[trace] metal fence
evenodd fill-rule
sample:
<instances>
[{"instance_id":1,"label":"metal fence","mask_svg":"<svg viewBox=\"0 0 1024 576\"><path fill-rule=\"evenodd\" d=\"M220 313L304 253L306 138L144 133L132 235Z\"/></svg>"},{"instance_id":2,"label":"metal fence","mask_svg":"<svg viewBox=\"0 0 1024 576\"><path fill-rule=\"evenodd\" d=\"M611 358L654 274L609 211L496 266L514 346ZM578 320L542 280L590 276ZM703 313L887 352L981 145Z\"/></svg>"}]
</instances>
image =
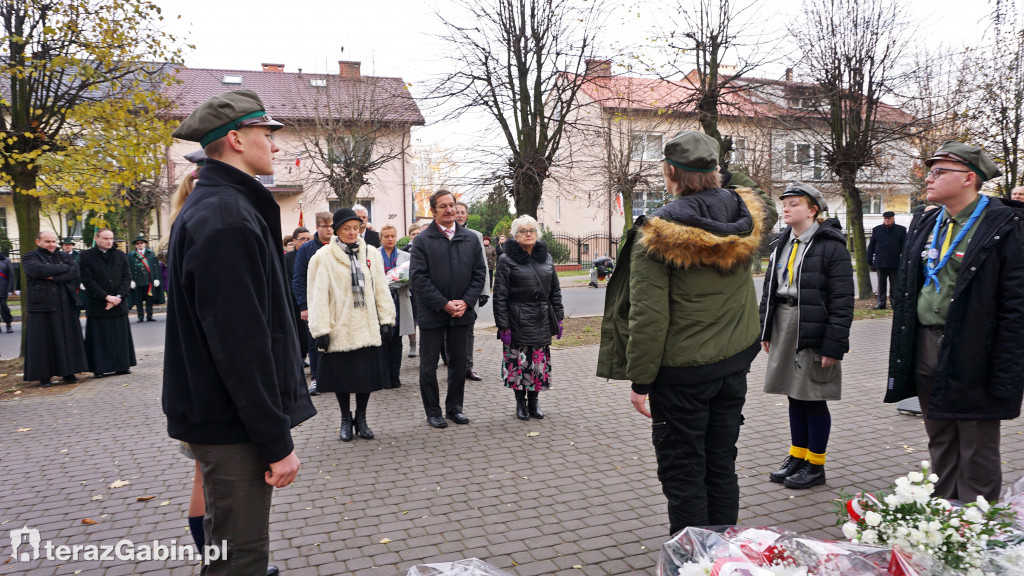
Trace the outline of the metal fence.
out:
<instances>
[{"instance_id":1,"label":"metal fence","mask_svg":"<svg viewBox=\"0 0 1024 576\"><path fill-rule=\"evenodd\" d=\"M556 264L579 264L582 269L590 269L594 258L605 255L617 260L620 237L610 235L606 233L595 233L584 236L576 236L560 233L556 233L552 235L552 246L548 247Z\"/></svg>"}]
</instances>

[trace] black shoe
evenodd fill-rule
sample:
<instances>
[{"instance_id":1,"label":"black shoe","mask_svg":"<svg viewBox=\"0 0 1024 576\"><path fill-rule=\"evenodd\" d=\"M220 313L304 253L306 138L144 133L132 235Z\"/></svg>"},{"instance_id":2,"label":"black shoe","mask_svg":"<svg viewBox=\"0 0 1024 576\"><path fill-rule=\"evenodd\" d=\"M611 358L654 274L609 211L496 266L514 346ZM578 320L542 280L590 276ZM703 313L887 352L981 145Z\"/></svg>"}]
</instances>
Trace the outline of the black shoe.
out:
<instances>
[{"instance_id":1,"label":"black shoe","mask_svg":"<svg viewBox=\"0 0 1024 576\"><path fill-rule=\"evenodd\" d=\"M11 324L7 324L6 328L6 332L8 333L12 333L14 332L12 327Z\"/></svg>"},{"instance_id":2,"label":"black shoe","mask_svg":"<svg viewBox=\"0 0 1024 576\"><path fill-rule=\"evenodd\" d=\"M466 379L472 381L481 381L482 379L481 377L477 375L474 371L470 370L468 370L466 374Z\"/></svg>"},{"instance_id":3,"label":"black shoe","mask_svg":"<svg viewBox=\"0 0 1024 576\"><path fill-rule=\"evenodd\" d=\"M155 318L151 317L148 317L147 320L149 322L155 322Z\"/></svg>"},{"instance_id":4,"label":"black shoe","mask_svg":"<svg viewBox=\"0 0 1024 576\"><path fill-rule=\"evenodd\" d=\"M139 318L137 321L137 323L143 323L145 321L144 318Z\"/></svg>"},{"instance_id":5,"label":"black shoe","mask_svg":"<svg viewBox=\"0 0 1024 576\"><path fill-rule=\"evenodd\" d=\"M784 461L779 469L771 473L769 477L771 482L782 484L785 480L785 479L794 474L807 464L807 461L790 455Z\"/></svg>"},{"instance_id":6,"label":"black shoe","mask_svg":"<svg viewBox=\"0 0 1024 576\"><path fill-rule=\"evenodd\" d=\"M428 424L432 427L437 428L445 428L448 426L447 422L444 417L438 416L429 416L427 419Z\"/></svg>"},{"instance_id":7,"label":"black shoe","mask_svg":"<svg viewBox=\"0 0 1024 576\"><path fill-rule=\"evenodd\" d=\"M529 420L530 416L528 411L526 399L516 399L516 417L521 420Z\"/></svg>"},{"instance_id":8,"label":"black shoe","mask_svg":"<svg viewBox=\"0 0 1024 576\"><path fill-rule=\"evenodd\" d=\"M354 424L360 438L369 440L374 438L374 434L368 427L365 413L359 413L357 412L355 416Z\"/></svg>"},{"instance_id":9,"label":"black shoe","mask_svg":"<svg viewBox=\"0 0 1024 576\"><path fill-rule=\"evenodd\" d=\"M94 373L93 379L94 378L103 378L107 375L104 373Z\"/></svg>"},{"instance_id":10,"label":"black shoe","mask_svg":"<svg viewBox=\"0 0 1024 576\"><path fill-rule=\"evenodd\" d=\"M884 304L877 304L872 308L875 310L882 310L886 309L886 305Z\"/></svg>"},{"instance_id":11,"label":"black shoe","mask_svg":"<svg viewBox=\"0 0 1024 576\"><path fill-rule=\"evenodd\" d=\"M456 412L449 412L447 416L453 421L458 424L466 424L470 423L470 419L464 415L461 411Z\"/></svg>"},{"instance_id":12,"label":"black shoe","mask_svg":"<svg viewBox=\"0 0 1024 576\"><path fill-rule=\"evenodd\" d=\"M40 380L38 387L43 388L48 388L52 386L52 383L48 380Z\"/></svg>"},{"instance_id":13,"label":"black shoe","mask_svg":"<svg viewBox=\"0 0 1024 576\"><path fill-rule=\"evenodd\" d=\"M350 442L353 438L353 431L354 425L351 412L345 411L347 412L342 412L342 418L339 439L344 442Z\"/></svg>"},{"instance_id":14,"label":"black shoe","mask_svg":"<svg viewBox=\"0 0 1024 576\"><path fill-rule=\"evenodd\" d=\"M62 381L65 383L78 383L79 379L73 374L62 377Z\"/></svg>"},{"instance_id":15,"label":"black shoe","mask_svg":"<svg viewBox=\"0 0 1024 576\"><path fill-rule=\"evenodd\" d=\"M544 419L544 413L540 409L538 403L538 392L529 392L528 397L527 406L530 416L536 419Z\"/></svg>"},{"instance_id":16,"label":"black shoe","mask_svg":"<svg viewBox=\"0 0 1024 576\"><path fill-rule=\"evenodd\" d=\"M410 351L407 356L409 358L415 358L419 355L414 351Z\"/></svg>"},{"instance_id":17,"label":"black shoe","mask_svg":"<svg viewBox=\"0 0 1024 576\"><path fill-rule=\"evenodd\" d=\"M812 487L825 484L826 479L823 465L817 465L809 463L798 471L784 480L784 487L794 489L807 489Z\"/></svg>"},{"instance_id":18,"label":"black shoe","mask_svg":"<svg viewBox=\"0 0 1024 576\"><path fill-rule=\"evenodd\" d=\"M131 371L129 370L125 370L121 371L117 371L113 374L118 375L127 375L131 374Z\"/></svg>"},{"instance_id":19,"label":"black shoe","mask_svg":"<svg viewBox=\"0 0 1024 576\"><path fill-rule=\"evenodd\" d=\"M271 565L267 568L266 576L279 576L279 571L278 567Z\"/></svg>"}]
</instances>

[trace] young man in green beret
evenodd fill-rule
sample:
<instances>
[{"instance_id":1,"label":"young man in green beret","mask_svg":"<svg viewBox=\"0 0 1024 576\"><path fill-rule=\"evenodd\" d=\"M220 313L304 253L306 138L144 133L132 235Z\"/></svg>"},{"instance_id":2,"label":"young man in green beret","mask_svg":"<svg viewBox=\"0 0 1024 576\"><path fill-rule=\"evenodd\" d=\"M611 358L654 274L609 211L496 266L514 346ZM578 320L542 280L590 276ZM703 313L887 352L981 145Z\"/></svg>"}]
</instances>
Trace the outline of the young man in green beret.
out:
<instances>
[{"instance_id":1,"label":"young man in green beret","mask_svg":"<svg viewBox=\"0 0 1024 576\"><path fill-rule=\"evenodd\" d=\"M997 500L1001 488L1000 421L1019 417L1024 389L1024 359L1017 344L1024 336L1024 204L979 194L983 183L1000 175L1000 171L983 149L956 141L944 143L926 163L930 170L926 176L927 201L941 205L941 209L928 212L911 224L902 253L894 297L894 309L886 402L895 402L915 395L919 397L929 441L932 469L939 478L935 485L936 496L970 502L980 496L989 501Z\"/></svg>"},{"instance_id":2,"label":"young man in green beret","mask_svg":"<svg viewBox=\"0 0 1024 576\"><path fill-rule=\"evenodd\" d=\"M285 279L280 210L271 194L254 176L273 174L273 157L278 150L272 133L283 126L269 116L253 91L241 90L214 96L199 106L173 134L177 138L202 143L207 159L199 180L173 223L168 249L169 295L162 402L170 436L186 443L201 469L206 508L203 526L207 545L227 545L227 555L203 566L202 574L248 574L278 573L276 569L268 570L269 548L268 524L273 488L284 488L294 481L300 466L289 430L316 414L305 385L290 294Z\"/></svg>"}]
</instances>

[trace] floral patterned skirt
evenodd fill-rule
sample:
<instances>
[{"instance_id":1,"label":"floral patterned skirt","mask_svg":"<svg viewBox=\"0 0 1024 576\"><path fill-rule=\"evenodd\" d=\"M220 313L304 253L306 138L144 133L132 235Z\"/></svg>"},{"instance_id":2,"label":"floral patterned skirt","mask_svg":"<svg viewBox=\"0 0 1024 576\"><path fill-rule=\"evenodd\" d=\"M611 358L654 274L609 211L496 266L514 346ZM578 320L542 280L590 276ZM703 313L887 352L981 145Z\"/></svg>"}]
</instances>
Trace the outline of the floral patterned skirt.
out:
<instances>
[{"instance_id":1,"label":"floral patterned skirt","mask_svg":"<svg viewBox=\"0 0 1024 576\"><path fill-rule=\"evenodd\" d=\"M502 378L506 387L516 390L535 391L550 389L551 357L549 346L538 347L528 346L517 347L503 346Z\"/></svg>"}]
</instances>

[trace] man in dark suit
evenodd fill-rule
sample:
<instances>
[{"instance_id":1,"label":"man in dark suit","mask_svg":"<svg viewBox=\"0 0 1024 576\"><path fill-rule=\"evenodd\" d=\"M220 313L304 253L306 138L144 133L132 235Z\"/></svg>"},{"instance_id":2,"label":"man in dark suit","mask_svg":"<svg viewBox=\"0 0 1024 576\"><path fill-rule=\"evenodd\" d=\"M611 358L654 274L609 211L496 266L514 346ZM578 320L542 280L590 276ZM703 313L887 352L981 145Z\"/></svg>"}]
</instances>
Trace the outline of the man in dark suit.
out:
<instances>
[{"instance_id":1,"label":"man in dark suit","mask_svg":"<svg viewBox=\"0 0 1024 576\"><path fill-rule=\"evenodd\" d=\"M358 217L359 216L363 224L360 233L360 237L363 238L367 245L373 246L377 248L381 247L380 235L373 228L372 224L368 220L368 212L366 208L359 204L355 204L352 208Z\"/></svg>"},{"instance_id":2,"label":"man in dark suit","mask_svg":"<svg viewBox=\"0 0 1024 576\"><path fill-rule=\"evenodd\" d=\"M83 297L87 318L85 341L86 356L90 369L98 378L110 373L121 374L130 374L130 367L136 365L136 360L129 320L129 309L126 299L130 289L131 275L129 263L126 254L114 248L114 235L110 229L103 228L97 231L95 239L96 246L83 252L80 259L81 282L85 289Z\"/></svg>"},{"instance_id":3,"label":"man in dark suit","mask_svg":"<svg viewBox=\"0 0 1024 576\"><path fill-rule=\"evenodd\" d=\"M895 286L897 272L900 264L900 255L906 240L906 228L895 224L894 212L887 211L883 213L883 224L873 228L868 248L867 258L871 270L876 272L878 285L876 309L885 309L888 292L888 284Z\"/></svg>"}]
</instances>

